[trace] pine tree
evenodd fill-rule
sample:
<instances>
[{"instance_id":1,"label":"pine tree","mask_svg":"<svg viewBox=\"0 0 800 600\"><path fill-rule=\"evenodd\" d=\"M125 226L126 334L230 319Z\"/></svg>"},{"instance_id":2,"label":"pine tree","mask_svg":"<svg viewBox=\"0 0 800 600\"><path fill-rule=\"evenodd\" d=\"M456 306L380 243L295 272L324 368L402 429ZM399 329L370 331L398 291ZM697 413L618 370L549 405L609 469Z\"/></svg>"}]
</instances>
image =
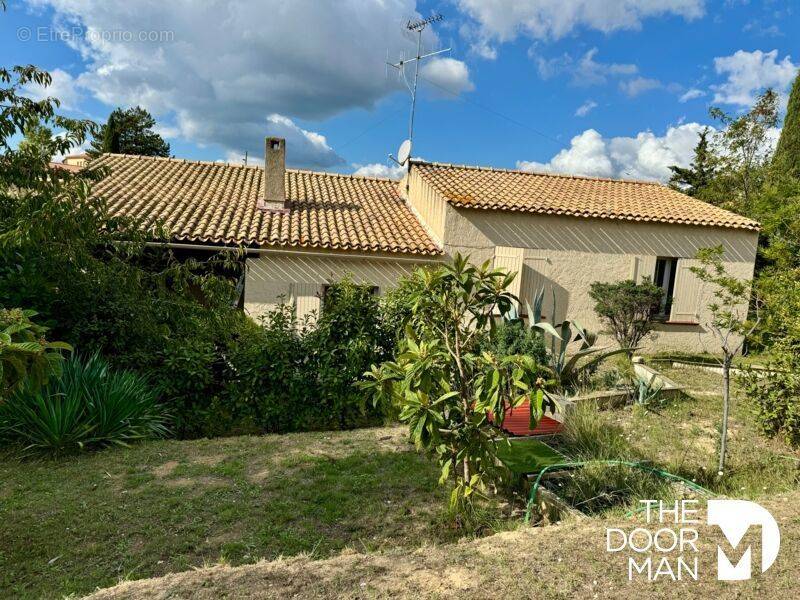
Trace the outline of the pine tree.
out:
<instances>
[{"instance_id":1,"label":"pine tree","mask_svg":"<svg viewBox=\"0 0 800 600\"><path fill-rule=\"evenodd\" d=\"M670 186L691 196L696 197L713 179L715 170L713 153L709 147L709 128L705 128L699 135L699 140L694 150L694 158L689 167L685 168L674 165L669 167L673 174L669 181Z\"/></svg>"},{"instance_id":2,"label":"pine tree","mask_svg":"<svg viewBox=\"0 0 800 600\"><path fill-rule=\"evenodd\" d=\"M798 73L793 85L781 134L773 159L773 168L780 173L796 178L800 178L800 73Z\"/></svg>"},{"instance_id":3,"label":"pine tree","mask_svg":"<svg viewBox=\"0 0 800 600\"><path fill-rule=\"evenodd\" d=\"M118 108L111 113L106 123L100 127L99 131L91 143L91 148L88 153L93 156L103 153L118 153L145 156L155 156L168 157L170 152L170 145L157 133L151 130L156 124L155 119L144 109L139 106L125 110Z\"/></svg>"}]
</instances>

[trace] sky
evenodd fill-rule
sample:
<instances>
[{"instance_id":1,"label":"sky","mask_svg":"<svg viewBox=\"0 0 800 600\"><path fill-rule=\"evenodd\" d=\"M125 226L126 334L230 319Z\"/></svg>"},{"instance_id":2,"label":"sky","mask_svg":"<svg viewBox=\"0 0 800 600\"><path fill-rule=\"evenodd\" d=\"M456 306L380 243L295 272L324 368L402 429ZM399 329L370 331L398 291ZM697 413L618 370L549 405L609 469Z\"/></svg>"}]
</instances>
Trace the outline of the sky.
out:
<instances>
[{"instance_id":1,"label":"sky","mask_svg":"<svg viewBox=\"0 0 800 600\"><path fill-rule=\"evenodd\" d=\"M793 0L336 0L128 0L7 0L7 10L0 14L0 63L4 66L31 63L52 72L53 86L24 90L29 97L58 96L63 114L103 122L113 108L139 105L149 109L176 157L236 162L261 160L265 136L286 137L289 167L395 177L400 172L388 158L408 135L410 95L399 73L385 64L416 53L415 37L406 30L407 21L439 13L445 17L423 32L424 50L451 49L422 62L412 155L426 160L527 170L666 181L670 164L688 165L699 130L715 124L707 113L712 105L736 115L747 109L759 92L770 86L781 94L783 105L800 63L800 4Z\"/></svg>"}]
</instances>

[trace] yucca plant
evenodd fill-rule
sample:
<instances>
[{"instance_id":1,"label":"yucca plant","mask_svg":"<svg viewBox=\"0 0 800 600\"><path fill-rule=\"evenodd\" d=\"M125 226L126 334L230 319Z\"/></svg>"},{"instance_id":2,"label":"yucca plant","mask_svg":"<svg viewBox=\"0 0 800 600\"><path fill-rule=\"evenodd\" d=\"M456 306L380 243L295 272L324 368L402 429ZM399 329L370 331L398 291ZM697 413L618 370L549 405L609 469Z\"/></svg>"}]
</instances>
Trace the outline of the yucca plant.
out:
<instances>
[{"instance_id":1,"label":"yucca plant","mask_svg":"<svg viewBox=\"0 0 800 600\"><path fill-rule=\"evenodd\" d=\"M12 395L7 402L0 405L0 437L4 442L19 445L27 452L56 454L115 445L124 446L139 440L168 435L168 418L163 407L158 404L155 391L142 376L130 371L113 369L100 357L94 355L87 358L73 356L65 362L62 375L41 388L25 387Z\"/></svg>"}]
</instances>

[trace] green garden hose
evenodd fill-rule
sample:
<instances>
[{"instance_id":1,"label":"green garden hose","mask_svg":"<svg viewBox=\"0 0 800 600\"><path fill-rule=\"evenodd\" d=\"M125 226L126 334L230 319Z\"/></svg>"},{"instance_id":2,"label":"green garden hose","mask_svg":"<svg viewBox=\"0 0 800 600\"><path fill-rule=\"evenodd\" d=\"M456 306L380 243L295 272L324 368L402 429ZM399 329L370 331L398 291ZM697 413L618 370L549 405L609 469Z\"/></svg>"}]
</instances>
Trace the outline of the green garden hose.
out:
<instances>
[{"instance_id":1,"label":"green garden hose","mask_svg":"<svg viewBox=\"0 0 800 600\"><path fill-rule=\"evenodd\" d=\"M598 464L626 466L650 472L662 477L682 482L690 488L707 495L711 495L714 493L691 481L664 470L649 466L641 462L637 462L618 460L594 460L590 461L567 462L545 466L539 473L532 487L528 502L526 507L525 524L529 524L532 508L535 503L539 487L544 474L548 471L558 469L564 469L581 467L591 464Z\"/></svg>"}]
</instances>

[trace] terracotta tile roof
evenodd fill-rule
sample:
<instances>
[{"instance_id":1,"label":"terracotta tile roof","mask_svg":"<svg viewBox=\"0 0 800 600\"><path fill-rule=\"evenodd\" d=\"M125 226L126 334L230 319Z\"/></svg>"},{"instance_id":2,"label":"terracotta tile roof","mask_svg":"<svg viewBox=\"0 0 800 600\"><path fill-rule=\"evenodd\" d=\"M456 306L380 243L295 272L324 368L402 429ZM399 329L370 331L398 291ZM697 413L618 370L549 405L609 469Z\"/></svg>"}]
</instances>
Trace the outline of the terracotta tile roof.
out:
<instances>
[{"instance_id":1,"label":"terracotta tile roof","mask_svg":"<svg viewBox=\"0 0 800 600\"><path fill-rule=\"evenodd\" d=\"M616 180L552 174L537 174L528 172L413 161L412 165L427 182L450 203L456 206L481 209L497 209L536 213L637 221L687 224L756 230L760 227L757 222L686 195L654 182Z\"/></svg>"},{"instance_id":2,"label":"terracotta tile roof","mask_svg":"<svg viewBox=\"0 0 800 600\"><path fill-rule=\"evenodd\" d=\"M108 167L111 174L94 185L94 194L105 198L112 213L140 218L148 225L160 221L178 241L256 246L280 246L390 252L432 255L441 252L404 200L398 194L398 182L394 180L294 170L286 170L286 192L291 204L287 213L266 212L257 208L257 200L263 196L263 167L113 154L106 154L91 162L89 168Z\"/></svg>"}]
</instances>

